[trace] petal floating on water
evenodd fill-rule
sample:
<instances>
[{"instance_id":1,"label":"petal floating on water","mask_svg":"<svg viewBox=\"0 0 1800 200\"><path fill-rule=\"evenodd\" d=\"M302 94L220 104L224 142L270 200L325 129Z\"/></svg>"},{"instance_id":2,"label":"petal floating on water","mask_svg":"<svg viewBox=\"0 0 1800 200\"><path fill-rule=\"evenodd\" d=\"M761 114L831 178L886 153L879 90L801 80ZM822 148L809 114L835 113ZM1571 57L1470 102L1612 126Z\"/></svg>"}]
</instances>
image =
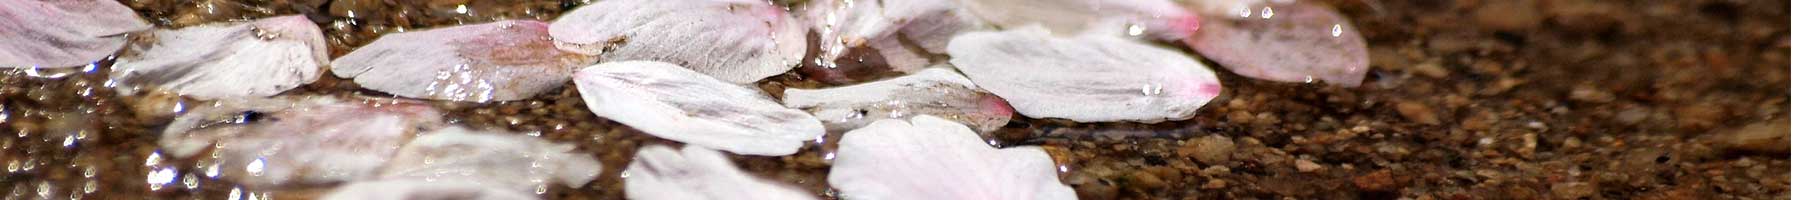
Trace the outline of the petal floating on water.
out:
<instances>
[{"instance_id":1,"label":"petal floating on water","mask_svg":"<svg viewBox=\"0 0 1800 200\"><path fill-rule=\"evenodd\" d=\"M130 8L111 0L0 0L0 68L40 67L45 68L63 68L87 65L115 53L126 44L127 38L121 34L150 29L151 25L142 20Z\"/></svg>"},{"instance_id":2,"label":"petal floating on water","mask_svg":"<svg viewBox=\"0 0 1800 200\"><path fill-rule=\"evenodd\" d=\"M827 180L845 199L990 199L994 200L1055 199L1076 199L1074 190L1059 181L1055 165L1048 154L1039 147L1027 146L994 149L964 125L928 115L914 116L910 120L890 119L877 121L863 128L848 132L840 142Z\"/></svg>"},{"instance_id":3,"label":"petal floating on water","mask_svg":"<svg viewBox=\"0 0 1800 200\"><path fill-rule=\"evenodd\" d=\"M776 182L758 178L748 174L739 169L723 154L717 151L696 146L688 146L678 151L667 146L656 145L639 148L632 163L623 171L630 176L625 177L626 198L646 200L721 199L768 200L805 200L818 198L799 189Z\"/></svg>"},{"instance_id":4,"label":"petal floating on water","mask_svg":"<svg viewBox=\"0 0 1800 200\"><path fill-rule=\"evenodd\" d=\"M719 80L670 63L650 61L624 61L604 63L582 69L575 76L576 85L587 105L598 116L613 120L661 138L748 155L786 155L795 153L803 142L824 134L824 127L817 119L803 111L784 107L757 90Z\"/></svg>"},{"instance_id":5,"label":"petal floating on water","mask_svg":"<svg viewBox=\"0 0 1800 200\"><path fill-rule=\"evenodd\" d=\"M217 156L215 162L225 167L223 176L240 184L256 186L274 186L293 183L305 184L337 182L375 177L383 164L404 144L421 130L440 126L442 113L421 102L371 99L360 101L321 97L286 97L263 99L229 99L193 109L178 118L165 130L159 143L165 152L176 157L193 157L209 149Z\"/></svg>"},{"instance_id":6,"label":"petal floating on water","mask_svg":"<svg viewBox=\"0 0 1800 200\"><path fill-rule=\"evenodd\" d=\"M1081 122L1122 121L1156 122L1191 118L1200 107L1220 94L1220 84L1213 72L1193 58L1174 50L1160 48L1139 41L1104 35L1083 35L1075 37L1053 36L1049 31L1039 28L1026 28L1001 32L978 32L959 35L950 44L951 63L979 86L1003 98L1022 115L1037 118L1063 118Z\"/></svg>"},{"instance_id":7,"label":"petal floating on water","mask_svg":"<svg viewBox=\"0 0 1800 200\"><path fill-rule=\"evenodd\" d=\"M1201 29L1185 41L1188 46L1237 74L1258 79L1289 82L1308 82L1321 80L1334 85L1346 87L1355 87L1361 84L1369 67L1367 48L1364 40L1346 18L1327 7L1304 3L1278 4L1272 3L1256 14L1239 17L1217 17L1205 19Z\"/></svg>"},{"instance_id":8,"label":"petal floating on water","mask_svg":"<svg viewBox=\"0 0 1800 200\"><path fill-rule=\"evenodd\" d=\"M172 30L159 30L152 33L155 43L136 49L138 55L121 57L112 70L113 78L128 84L147 84L152 87L160 87L182 95L203 99L215 99L239 97L261 97L275 95L319 79L321 67L328 61L324 38L318 27L303 16L283 16L247 22L211 24ZM118 87L128 91L132 87Z\"/></svg>"},{"instance_id":9,"label":"petal floating on water","mask_svg":"<svg viewBox=\"0 0 1800 200\"><path fill-rule=\"evenodd\" d=\"M579 187L594 179L600 172L600 163L585 153L571 153L575 146L568 144L558 144L542 139L521 134L474 131L459 127L447 127L418 137L402 147L382 173L383 179L455 180L472 182L524 192L531 191L552 180L569 187Z\"/></svg>"},{"instance_id":10,"label":"petal floating on water","mask_svg":"<svg viewBox=\"0 0 1800 200\"><path fill-rule=\"evenodd\" d=\"M795 108L805 109L822 119L830 130L844 131L861 127L873 121L885 119L903 119L918 115L943 116L973 127L984 132L998 129L1010 120L1013 113L1005 101L980 89L968 79L950 69L942 68L929 68L910 75L887 80L827 89L786 89L783 96L783 104Z\"/></svg>"},{"instance_id":11,"label":"petal floating on water","mask_svg":"<svg viewBox=\"0 0 1800 200\"><path fill-rule=\"evenodd\" d=\"M558 50L549 38L548 25L542 22L522 20L509 20L496 22L400 33L389 34L332 62L332 73L339 77L352 78L362 87L400 96L426 99L481 102L520 100L555 89L568 81L575 68L593 63L593 57Z\"/></svg>"},{"instance_id":12,"label":"petal floating on water","mask_svg":"<svg viewBox=\"0 0 1800 200\"><path fill-rule=\"evenodd\" d=\"M785 72L799 64L807 46L805 27L790 17L784 8L760 1L678 0L611 0L601 1L579 8L560 17L550 25L549 31L559 48L591 55L600 55L604 61L648 60L675 63L731 83L749 83Z\"/></svg>"}]
</instances>

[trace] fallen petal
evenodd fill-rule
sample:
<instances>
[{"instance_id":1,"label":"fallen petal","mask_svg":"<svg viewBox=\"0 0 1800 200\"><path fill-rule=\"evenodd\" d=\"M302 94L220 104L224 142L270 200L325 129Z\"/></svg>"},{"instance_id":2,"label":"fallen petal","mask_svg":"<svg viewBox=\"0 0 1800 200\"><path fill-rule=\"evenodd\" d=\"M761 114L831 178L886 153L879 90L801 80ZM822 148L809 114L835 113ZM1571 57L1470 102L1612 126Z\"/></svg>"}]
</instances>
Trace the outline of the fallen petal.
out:
<instances>
[{"instance_id":1,"label":"fallen petal","mask_svg":"<svg viewBox=\"0 0 1800 200\"><path fill-rule=\"evenodd\" d=\"M854 48L864 46L875 48L887 57L889 64L899 64L893 68L907 72L915 71L931 64L907 60L911 57L894 57L901 52L914 54L931 53L942 54L950 38L962 32L988 29L987 24L961 8L955 0L922 0L900 1L856 0L812 1L805 9L813 31L821 34L820 48L823 52L819 59L826 61L833 60ZM902 42L917 46L926 52L913 52Z\"/></svg>"},{"instance_id":2,"label":"fallen petal","mask_svg":"<svg viewBox=\"0 0 1800 200\"><path fill-rule=\"evenodd\" d=\"M199 99L217 99L239 97L263 97L275 95L311 82L320 77L320 69L328 59L323 36L318 27L303 16L296 15L261 19L249 22L211 24L172 30L158 30L151 33L155 43L135 49L137 56L122 56L112 68L112 77L117 81L129 84L145 84ZM133 87L117 87L130 92Z\"/></svg>"},{"instance_id":3,"label":"fallen petal","mask_svg":"<svg viewBox=\"0 0 1800 200\"><path fill-rule=\"evenodd\" d=\"M823 120L829 130L844 131L861 127L873 121L885 119L903 119L918 115L944 116L970 126L982 132L993 131L1004 125L1011 119L1012 111L1005 101L982 90L966 78L950 69L942 68L929 68L910 75L887 80L827 89L788 89L784 91L783 104L793 108L805 109Z\"/></svg>"},{"instance_id":4,"label":"fallen petal","mask_svg":"<svg viewBox=\"0 0 1800 200\"><path fill-rule=\"evenodd\" d=\"M216 158L201 159L223 169L221 175L235 183L256 186L277 186L290 183L306 184L338 182L374 177L382 165L404 144L421 130L439 126L442 113L421 102L394 100L344 100L321 96L317 97L291 97L260 99L229 99L193 109L175 119L163 133L159 144L168 155L185 158L195 156L210 148Z\"/></svg>"},{"instance_id":5,"label":"fallen petal","mask_svg":"<svg viewBox=\"0 0 1800 200\"><path fill-rule=\"evenodd\" d=\"M399 199L426 200L475 199L484 200L526 200L539 199L537 196L505 188L465 181L435 181L404 179L390 180L359 182L336 187L337 188L319 199L329 200Z\"/></svg>"},{"instance_id":6,"label":"fallen petal","mask_svg":"<svg viewBox=\"0 0 1800 200\"><path fill-rule=\"evenodd\" d=\"M1369 67L1367 48L1364 40L1347 19L1327 7L1305 3L1271 4L1255 14L1238 17L1216 17L1206 19L1202 24L1202 28L1184 42L1191 48L1239 75L1266 80L1289 82L1309 82L1320 80L1343 87L1356 87L1361 84Z\"/></svg>"},{"instance_id":7,"label":"fallen petal","mask_svg":"<svg viewBox=\"0 0 1800 200\"><path fill-rule=\"evenodd\" d=\"M1055 165L1047 153L1038 147L1027 146L995 149L963 125L929 115L919 115L908 120L892 119L876 121L866 127L848 132L840 142L827 180L845 199L990 199L994 200L1023 199L1076 199L1074 191L1059 181Z\"/></svg>"},{"instance_id":8,"label":"fallen petal","mask_svg":"<svg viewBox=\"0 0 1800 200\"><path fill-rule=\"evenodd\" d=\"M0 67L9 68L62 68L86 65L102 59L116 52L126 44L127 38L121 34L150 29L151 25L142 20L131 9L112 0L61 0L53 1L31 0L0 0Z\"/></svg>"},{"instance_id":9,"label":"fallen petal","mask_svg":"<svg viewBox=\"0 0 1800 200\"><path fill-rule=\"evenodd\" d=\"M332 71L336 76L353 79L359 86L404 97L440 100L484 102L489 101L508 101L524 99L555 89L568 81L575 68L594 62L594 58L556 49L548 34L548 24L536 21L520 20L510 20L489 23L459 26L437 29L389 34L332 62Z\"/></svg>"},{"instance_id":10,"label":"fallen petal","mask_svg":"<svg viewBox=\"0 0 1800 200\"><path fill-rule=\"evenodd\" d=\"M1013 29L1031 26L1043 26L1060 35L1073 35L1097 29L1104 30L1118 30L1133 35L1149 34L1159 39L1174 40L1188 37L1197 27L1199 17L1170 0L961 0L964 6L982 19L1006 29ZM1123 17L1131 26L1111 27L1095 27L1112 24L1099 22Z\"/></svg>"},{"instance_id":11,"label":"fallen petal","mask_svg":"<svg viewBox=\"0 0 1800 200\"><path fill-rule=\"evenodd\" d=\"M575 146L568 144L558 144L535 137L511 133L474 131L459 127L448 127L420 136L401 148L381 174L384 179L452 180L465 181L517 191L532 191L547 184L552 180L572 188L582 186L595 178L600 172L600 163L587 154L571 152Z\"/></svg>"},{"instance_id":12,"label":"fallen petal","mask_svg":"<svg viewBox=\"0 0 1800 200\"><path fill-rule=\"evenodd\" d=\"M1076 37L1058 37L1039 27L999 32L980 32L963 34L954 39L950 46L951 63L966 75L977 85L1003 98L1022 115L1035 118L1063 118L1081 122L1121 121L1156 122L1191 118L1200 107L1219 94L1220 84L1213 72L1194 59L1176 51L1160 48L1134 40L1102 35L1084 35Z\"/></svg>"},{"instance_id":13,"label":"fallen petal","mask_svg":"<svg viewBox=\"0 0 1800 200\"><path fill-rule=\"evenodd\" d=\"M559 18L550 25L549 31L559 48L591 55L600 55L604 61L650 60L674 63L731 83L749 83L788 71L799 64L807 46L805 27L788 16L784 8L760 1L742 0L731 1L717 0L611 0L597 2L577 9Z\"/></svg>"},{"instance_id":14,"label":"fallen petal","mask_svg":"<svg viewBox=\"0 0 1800 200\"><path fill-rule=\"evenodd\" d=\"M624 171L626 198L631 199L652 200L713 199L775 200L798 200L817 199L816 197L802 190L776 182L762 179L747 174L740 170L723 154L717 151L695 146L687 146L678 152L674 149L666 146L656 145L640 148L632 162Z\"/></svg>"},{"instance_id":15,"label":"fallen petal","mask_svg":"<svg viewBox=\"0 0 1800 200\"><path fill-rule=\"evenodd\" d=\"M817 119L803 111L783 107L758 91L712 78L673 64L653 61L624 61L604 63L585 68L575 74L576 85L587 105L598 116L613 120L661 138L748 155L786 155L795 153L804 141L811 140L824 134L824 128Z\"/></svg>"}]
</instances>

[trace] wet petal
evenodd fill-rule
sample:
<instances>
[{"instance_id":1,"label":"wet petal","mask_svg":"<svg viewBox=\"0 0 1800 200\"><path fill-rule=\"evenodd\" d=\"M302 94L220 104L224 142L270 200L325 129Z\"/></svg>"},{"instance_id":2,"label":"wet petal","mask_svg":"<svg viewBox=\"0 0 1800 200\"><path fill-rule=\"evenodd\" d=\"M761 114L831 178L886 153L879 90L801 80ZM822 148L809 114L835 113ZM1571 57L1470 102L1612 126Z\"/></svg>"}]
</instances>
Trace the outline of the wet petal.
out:
<instances>
[{"instance_id":1,"label":"wet petal","mask_svg":"<svg viewBox=\"0 0 1800 200\"><path fill-rule=\"evenodd\" d=\"M951 63L969 77L975 84L1003 98L1022 115L1035 118L1063 118L1081 122L1122 121L1156 122L1191 118L1202 105L1218 95L1221 87L1213 72L1193 58L1176 51L1157 47L1138 41L1103 35L1084 35L1076 37L1058 37L1039 27L1000 32L983 32L962 34L953 40L950 47Z\"/></svg>"},{"instance_id":2,"label":"wet petal","mask_svg":"<svg viewBox=\"0 0 1800 200\"><path fill-rule=\"evenodd\" d=\"M303 16L284 16L239 23L218 23L172 30L157 30L150 36L156 39L153 44L134 49L138 53L134 56L122 56L112 69L113 79L129 84L147 84L151 87L160 87L179 94L202 99L215 99L237 97L256 97L271 96L316 80L328 56L322 34L317 26Z\"/></svg>"},{"instance_id":3,"label":"wet petal","mask_svg":"<svg viewBox=\"0 0 1800 200\"><path fill-rule=\"evenodd\" d=\"M831 186L840 192L840 196L849 199L989 199L996 200L1019 199L1077 199L1070 187L1059 182L1054 164L1047 153L1038 147L1026 146L996 149L983 142L976 134L963 125L929 115L920 115L907 120L893 119L877 121L864 128L848 132L840 142L828 179Z\"/></svg>"},{"instance_id":4,"label":"wet petal","mask_svg":"<svg viewBox=\"0 0 1800 200\"><path fill-rule=\"evenodd\" d=\"M459 127L447 127L418 137L400 149L388 166L383 171L383 179L458 180L511 189L515 191L533 191L554 181L568 187L580 187L594 179L600 171L600 163L589 155L573 151L576 146L569 144L558 144L539 138L513 133L474 131Z\"/></svg>"},{"instance_id":5,"label":"wet petal","mask_svg":"<svg viewBox=\"0 0 1800 200\"><path fill-rule=\"evenodd\" d=\"M1202 29L1184 41L1193 49L1238 74L1249 77L1267 80L1290 82L1308 82L1319 80L1343 87L1358 87L1366 75L1369 64L1365 41L1347 19L1327 7L1304 3L1287 4L1272 4L1254 14L1238 17L1222 17L1208 18L1202 25Z\"/></svg>"},{"instance_id":6,"label":"wet petal","mask_svg":"<svg viewBox=\"0 0 1800 200\"><path fill-rule=\"evenodd\" d=\"M827 89L787 89L783 97L783 104L795 108L805 109L822 119L830 130L844 131L861 127L873 121L885 119L903 119L917 115L927 115L944 116L975 128L983 132L995 130L1004 125L1011 119L1012 111L1005 101L982 90L966 78L950 69L942 68L929 68L910 75L887 80Z\"/></svg>"},{"instance_id":7,"label":"wet petal","mask_svg":"<svg viewBox=\"0 0 1800 200\"><path fill-rule=\"evenodd\" d=\"M521 20L505 21L428 30L389 34L332 62L332 73L340 77L352 78L363 87L400 96L426 99L481 102L525 99L561 86L568 81L575 68L593 63L594 58L556 49L548 34L548 25L542 22Z\"/></svg>"},{"instance_id":8,"label":"wet petal","mask_svg":"<svg viewBox=\"0 0 1800 200\"><path fill-rule=\"evenodd\" d=\"M748 83L785 72L797 66L807 47L804 26L788 16L784 8L760 1L688 0L610 0L597 2L577 9L561 17L551 24L549 33L557 42L559 48L592 55L600 55L604 61L649 60L676 63L707 75L733 83Z\"/></svg>"},{"instance_id":9,"label":"wet petal","mask_svg":"<svg viewBox=\"0 0 1800 200\"><path fill-rule=\"evenodd\" d=\"M990 23L1009 29L1021 28L1029 26L1043 26L1060 35L1072 35L1093 30L1117 30L1133 35L1148 34L1160 39L1174 40L1186 37L1196 29L1199 17L1170 0L960 0L971 12ZM1098 23L1106 20L1122 18L1130 22L1133 26L1101 27L1095 26L1110 26L1112 23Z\"/></svg>"},{"instance_id":10,"label":"wet petal","mask_svg":"<svg viewBox=\"0 0 1800 200\"><path fill-rule=\"evenodd\" d=\"M341 186L320 198L328 200L398 199L429 200L468 199L491 200L523 200L540 199L536 196L526 193L505 188L465 181L436 181L405 179L389 180L358 182Z\"/></svg>"},{"instance_id":11,"label":"wet petal","mask_svg":"<svg viewBox=\"0 0 1800 200\"><path fill-rule=\"evenodd\" d=\"M625 170L625 188L627 198L645 200L708 199L783 200L795 200L818 199L812 195L799 189L776 182L762 179L752 176L740 170L723 154L717 151L695 146L687 146L678 152L674 149L666 146L655 145L640 148L632 162Z\"/></svg>"},{"instance_id":12,"label":"wet petal","mask_svg":"<svg viewBox=\"0 0 1800 200\"><path fill-rule=\"evenodd\" d=\"M958 33L986 29L986 24L958 6L958 2L951 0L880 1L874 0L857 0L835 1L813 1L804 8L813 31L820 34L821 59L827 61L833 60L856 47L867 46L880 50L895 70L909 72L924 68L929 64L907 59L924 56L904 54L943 53L949 39ZM906 45L916 46L925 52L912 52Z\"/></svg>"},{"instance_id":13,"label":"wet petal","mask_svg":"<svg viewBox=\"0 0 1800 200\"><path fill-rule=\"evenodd\" d=\"M57 0L51 1L29 0L0 0L0 67L8 68L21 67L61 68L87 65L114 53L126 44L128 39L121 34L149 29L150 25L138 17L131 9L111 0Z\"/></svg>"},{"instance_id":14,"label":"wet petal","mask_svg":"<svg viewBox=\"0 0 1800 200\"><path fill-rule=\"evenodd\" d=\"M803 142L824 134L824 128L816 118L802 111L781 106L759 91L715 79L673 64L653 61L624 61L605 63L585 68L575 75L576 84L586 103L596 115L613 120L662 138L746 155L787 155L796 152Z\"/></svg>"},{"instance_id":15,"label":"wet petal","mask_svg":"<svg viewBox=\"0 0 1800 200\"><path fill-rule=\"evenodd\" d=\"M374 177L380 168L398 148L421 130L439 126L442 113L421 102L394 100L342 100L330 97L288 97L264 99L229 99L196 108L174 120L164 132L159 143L165 153L178 157L193 157L210 148L216 158L206 159L222 168L222 175L236 183L255 186L274 186L290 183L326 183Z\"/></svg>"}]
</instances>

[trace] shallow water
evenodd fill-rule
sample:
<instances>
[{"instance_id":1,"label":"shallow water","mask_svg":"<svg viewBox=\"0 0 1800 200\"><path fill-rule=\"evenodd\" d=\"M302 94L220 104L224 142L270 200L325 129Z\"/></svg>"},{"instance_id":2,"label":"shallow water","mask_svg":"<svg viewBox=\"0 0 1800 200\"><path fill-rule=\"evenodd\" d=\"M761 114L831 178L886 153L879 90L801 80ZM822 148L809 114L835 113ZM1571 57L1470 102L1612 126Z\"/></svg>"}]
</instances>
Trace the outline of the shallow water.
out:
<instances>
[{"instance_id":1,"label":"shallow water","mask_svg":"<svg viewBox=\"0 0 1800 200\"><path fill-rule=\"evenodd\" d=\"M1181 199L1258 198L1343 199L1366 198L1462 199L1555 198L1771 199L1789 192L1788 152L1720 141L1762 131L1748 126L1789 123L1789 2L1715 0L1655 2L1576 1L1396 1L1322 0L1351 18L1369 42L1373 68L1361 88L1255 80L1219 71L1226 90L1192 120L1158 123L1080 123L1020 118L984 137L997 146L1043 145L1057 163L1063 179L1086 199ZM17 69L0 72L0 132L17 133L0 136L0 159L8 168L0 183L10 199L100 198L105 199L281 199L313 197L330 186L295 186L291 188L250 188L208 177L197 160L164 157L153 142L169 117L153 114L205 102L153 95L120 96L111 89L106 73L110 60L89 67L49 70ZM391 5L375 0L329 0L199 1L124 0L160 28L303 13L324 29L334 58L385 33L505 19L549 19L586 1L437 0ZM575 144L605 164L602 178L575 189L553 187L542 194L551 199L621 199L623 190L618 175L639 145L673 144L590 114L571 84L557 91L526 100L485 104L436 102L456 124L536 133L538 137ZM746 171L829 195L824 182L835 133L791 156L734 158ZM285 94L390 96L361 89L349 80L329 76ZM787 87L814 88L835 85L806 78L796 70L758 83L762 90L775 94Z\"/></svg>"}]
</instances>

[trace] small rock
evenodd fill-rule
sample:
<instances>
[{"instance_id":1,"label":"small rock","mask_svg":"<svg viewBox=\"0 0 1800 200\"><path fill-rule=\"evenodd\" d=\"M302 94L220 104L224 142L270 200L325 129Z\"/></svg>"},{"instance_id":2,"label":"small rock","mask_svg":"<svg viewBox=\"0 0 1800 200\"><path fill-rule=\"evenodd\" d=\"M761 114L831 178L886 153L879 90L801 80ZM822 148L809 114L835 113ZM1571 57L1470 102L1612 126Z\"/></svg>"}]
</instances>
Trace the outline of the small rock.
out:
<instances>
[{"instance_id":1,"label":"small rock","mask_svg":"<svg viewBox=\"0 0 1800 200\"><path fill-rule=\"evenodd\" d=\"M1591 85L1579 85L1570 91L1569 98L1580 101L1596 103L1605 103L1613 101L1616 97L1610 92L1602 89L1596 88Z\"/></svg>"},{"instance_id":2,"label":"small rock","mask_svg":"<svg viewBox=\"0 0 1800 200\"><path fill-rule=\"evenodd\" d=\"M1394 180L1390 171L1385 169L1358 176L1353 178L1353 182L1356 187L1364 191L1393 191L1397 189L1398 183Z\"/></svg>"},{"instance_id":3,"label":"small rock","mask_svg":"<svg viewBox=\"0 0 1800 200\"><path fill-rule=\"evenodd\" d=\"M1118 189L1115 187L1097 183L1090 184L1083 184L1076 187L1079 199L1089 199L1104 200L1117 199L1118 193Z\"/></svg>"},{"instance_id":4,"label":"small rock","mask_svg":"<svg viewBox=\"0 0 1800 200\"><path fill-rule=\"evenodd\" d=\"M1531 3L1531 1L1494 1L1482 6L1473 12L1475 22L1481 26L1487 28L1505 31L1522 31L1538 27L1542 21L1541 13Z\"/></svg>"},{"instance_id":5,"label":"small rock","mask_svg":"<svg viewBox=\"0 0 1800 200\"><path fill-rule=\"evenodd\" d=\"M1435 62L1426 62L1415 65L1411 68L1414 72L1433 78L1445 78L1451 73L1441 65Z\"/></svg>"},{"instance_id":6,"label":"small rock","mask_svg":"<svg viewBox=\"0 0 1800 200\"><path fill-rule=\"evenodd\" d=\"M1190 139L1186 141L1186 147L1177 151L1196 161L1206 164L1216 165L1223 164L1230 160L1230 156L1237 146L1231 139L1223 136L1215 135L1210 135L1205 137Z\"/></svg>"},{"instance_id":7,"label":"small rock","mask_svg":"<svg viewBox=\"0 0 1800 200\"><path fill-rule=\"evenodd\" d=\"M1766 152L1767 153L1785 153L1789 151L1790 131L1790 119L1785 118L1760 123L1747 125L1743 127L1733 131L1718 135L1718 140L1727 145L1728 148L1742 150Z\"/></svg>"},{"instance_id":8,"label":"small rock","mask_svg":"<svg viewBox=\"0 0 1800 200\"><path fill-rule=\"evenodd\" d=\"M1409 101L1403 101L1395 104L1394 107L1402 116L1413 122L1432 125L1436 125L1441 123L1433 108L1421 103Z\"/></svg>"},{"instance_id":9,"label":"small rock","mask_svg":"<svg viewBox=\"0 0 1800 200\"><path fill-rule=\"evenodd\" d=\"M1297 169L1301 172L1307 172L1307 173L1316 171L1323 168L1322 166L1318 164L1308 160L1302 159L1296 159L1295 164Z\"/></svg>"},{"instance_id":10,"label":"small rock","mask_svg":"<svg viewBox=\"0 0 1800 200\"><path fill-rule=\"evenodd\" d=\"M1680 107L1675 110L1676 118L1676 123L1678 127L1689 130L1705 130L1710 129L1717 125L1727 114L1723 107L1707 103L1701 103L1697 104L1693 104Z\"/></svg>"},{"instance_id":11,"label":"small rock","mask_svg":"<svg viewBox=\"0 0 1800 200\"><path fill-rule=\"evenodd\" d=\"M1219 189L1228 186L1228 184L1226 181L1219 179L1212 179L1200 187L1203 189Z\"/></svg>"},{"instance_id":12,"label":"small rock","mask_svg":"<svg viewBox=\"0 0 1800 200\"><path fill-rule=\"evenodd\" d=\"M1578 199L1584 197L1591 197L1596 193L1597 187L1591 184L1583 182L1569 182L1567 183L1559 183L1554 185L1551 189L1553 194L1560 199Z\"/></svg>"},{"instance_id":13,"label":"small rock","mask_svg":"<svg viewBox=\"0 0 1800 200\"><path fill-rule=\"evenodd\" d=\"M1139 171L1131 173L1129 182L1133 187L1141 189L1158 189L1166 187L1168 183L1154 174L1147 171Z\"/></svg>"}]
</instances>

